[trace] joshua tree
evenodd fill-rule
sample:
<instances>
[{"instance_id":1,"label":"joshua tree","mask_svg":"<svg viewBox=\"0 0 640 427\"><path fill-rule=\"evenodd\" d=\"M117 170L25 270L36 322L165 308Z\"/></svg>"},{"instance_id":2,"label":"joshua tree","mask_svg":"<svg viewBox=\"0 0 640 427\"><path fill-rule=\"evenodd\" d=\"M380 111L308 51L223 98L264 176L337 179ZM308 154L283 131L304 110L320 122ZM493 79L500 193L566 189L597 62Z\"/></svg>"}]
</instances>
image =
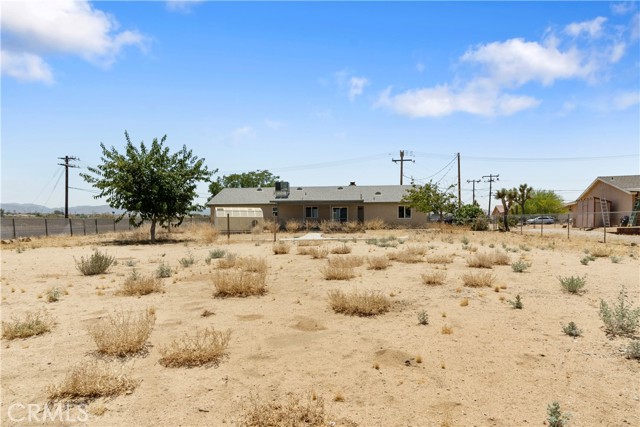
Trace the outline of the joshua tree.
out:
<instances>
[{"instance_id":1,"label":"joshua tree","mask_svg":"<svg viewBox=\"0 0 640 427\"><path fill-rule=\"evenodd\" d=\"M496 192L495 198L501 201L504 209L503 217L504 223L504 227L505 231L509 231L508 219L508 215L513 204L516 200L518 196L518 192L517 189L506 189L504 188Z\"/></svg>"}]
</instances>

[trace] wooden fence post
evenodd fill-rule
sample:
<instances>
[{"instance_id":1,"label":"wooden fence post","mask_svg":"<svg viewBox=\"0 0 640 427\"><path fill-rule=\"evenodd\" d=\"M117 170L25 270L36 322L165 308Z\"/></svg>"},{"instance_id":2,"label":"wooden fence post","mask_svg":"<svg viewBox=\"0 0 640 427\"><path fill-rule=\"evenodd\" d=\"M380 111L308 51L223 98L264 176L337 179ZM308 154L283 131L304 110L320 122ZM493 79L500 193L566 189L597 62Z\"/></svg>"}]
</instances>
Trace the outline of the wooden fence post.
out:
<instances>
[{"instance_id":1,"label":"wooden fence post","mask_svg":"<svg viewBox=\"0 0 640 427\"><path fill-rule=\"evenodd\" d=\"M72 220L70 217L69 221L70 229L70 236L73 236L73 229L72 224Z\"/></svg>"},{"instance_id":2,"label":"wooden fence post","mask_svg":"<svg viewBox=\"0 0 640 427\"><path fill-rule=\"evenodd\" d=\"M48 223L47 218L44 219L45 229L45 236L48 237Z\"/></svg>"},{"instance_id":3,"label":"wooden fence post","mask_svg":"<svg viewBox=\"0 0 640 427\"><path fill-rule=\"evenodd\" d=\"M17 237L16 232L15 218L12 218L13 234L13 238L15 239Z\"/></svg>"},{"instance_id":4,"label":"wooden fence post","mask_svg":"<svg viewBox=\"0 0 640 427\"><path fill-rule=\"evenodd\" d=\"M227 214L227 233L228 243L230 240L230 214Z\"/></svg>"},{"instance_id":5,"label":"wooden fence post","mask_svg":"<svg viewBox=\"0 0 640 427\"><path fill-rule=\"evenodd\" d=\"M98 220L97 218L93 221L95 221L95 225L96 235L98 234Z\"/></svg>"}]
</instances>

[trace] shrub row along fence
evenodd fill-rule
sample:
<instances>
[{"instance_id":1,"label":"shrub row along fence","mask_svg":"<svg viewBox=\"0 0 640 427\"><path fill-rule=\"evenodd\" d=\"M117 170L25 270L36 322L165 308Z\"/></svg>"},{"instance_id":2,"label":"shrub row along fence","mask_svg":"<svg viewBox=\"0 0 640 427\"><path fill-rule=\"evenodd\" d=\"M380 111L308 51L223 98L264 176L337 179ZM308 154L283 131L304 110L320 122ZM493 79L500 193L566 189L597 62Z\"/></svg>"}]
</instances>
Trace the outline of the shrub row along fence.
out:
<instances>
[{"instance_id":1,"label":"shrub row along fence","mask_svg":"<svg viewBox=\"0 0 640 427\"><path fill-rule=\"evenodd\" d=\"M35 218L13 217L3 217L0 222L0 239L4 240L13 239L24 237L37 237L42 236L65 235L69 236L98 234L127 231L133 228L129 223L128 217L120 221L110 218ZM194 217L185 219L184 223L209 222L209 218L197 218Z\"/></svg>"}]
</instances>

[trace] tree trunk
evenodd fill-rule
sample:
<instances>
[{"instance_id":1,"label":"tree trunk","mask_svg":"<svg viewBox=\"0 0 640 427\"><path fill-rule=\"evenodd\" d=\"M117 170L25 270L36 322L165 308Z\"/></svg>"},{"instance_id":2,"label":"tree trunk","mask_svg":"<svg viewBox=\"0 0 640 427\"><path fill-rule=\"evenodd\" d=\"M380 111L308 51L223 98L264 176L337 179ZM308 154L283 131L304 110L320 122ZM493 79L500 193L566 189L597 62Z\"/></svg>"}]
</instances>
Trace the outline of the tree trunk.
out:
<instances>
[{"instance_id":1,"label":"tree trunk","mask_svg":"<svg viewBox=\"0 0 640 427\"><path fill-rule=\"evenodd\" d=\"M508 216L506 212L505 212L503 216L504 220L504 228L506 232L510 231L508 223Z\"/></svg>"},{"instance_id":2,"label":"tree trunk","mask_svg":"<svg viewBox=\"0 0 640 427\"><path fill-rule=\"evenodd\" d=\"M156 243L155 233L156 229L156 219L152 219L151 221L150 234L150 240L152 244L155 243Z\"/></svg>"}]
</instances>

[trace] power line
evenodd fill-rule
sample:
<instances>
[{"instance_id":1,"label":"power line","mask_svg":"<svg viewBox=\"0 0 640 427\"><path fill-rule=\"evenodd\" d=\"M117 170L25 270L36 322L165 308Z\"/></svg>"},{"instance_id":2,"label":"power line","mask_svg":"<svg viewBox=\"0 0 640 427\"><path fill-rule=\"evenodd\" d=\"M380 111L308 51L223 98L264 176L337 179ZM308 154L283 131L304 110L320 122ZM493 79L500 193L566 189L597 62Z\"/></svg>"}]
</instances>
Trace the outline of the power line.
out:
<instances>
[{"instance_id":1,"label":"power line","mask_svg":"<svg viewBox=\"0 0 640 427\"><path fill-rule=\"evenodd\" d=\"M491 206L492 188L492 183L495 181L499 181L499 174L495 175L491 174L486 176L482 176L482 179L489 178L486 182L489 182L490 186L489 187L489 202L488 215L491 215L491 211L490 206Z\"/></svg>"},{"instance_id":2,"label":"power line","mask_svg":"<svg viewBox=\"0 0 640 427\"><path fill-rule=\"evenodd\" d=\"M403 172L404 162L411 162L415 163L415 160L411 159L404 159L405 152L404 150L400 150L400 159L392 159L392 162L396 163L400 163L400 185L403 185Z\"/></svg>"},{"instance_id":3,"label":"power line","mask_svg":"<svg viewBox=\"0 0 640 427\"><path fill-rule=\"evenodd\" d=\"M80 159L72 156L66 156L64 157L60 157L57 159L64 160L64 163L58 164L65 168L65 218L68 218L68 200L69 178L69 168L78 168L78 166L70 164L70 161L76 161Z\"/></svg>"}]
</instances>

